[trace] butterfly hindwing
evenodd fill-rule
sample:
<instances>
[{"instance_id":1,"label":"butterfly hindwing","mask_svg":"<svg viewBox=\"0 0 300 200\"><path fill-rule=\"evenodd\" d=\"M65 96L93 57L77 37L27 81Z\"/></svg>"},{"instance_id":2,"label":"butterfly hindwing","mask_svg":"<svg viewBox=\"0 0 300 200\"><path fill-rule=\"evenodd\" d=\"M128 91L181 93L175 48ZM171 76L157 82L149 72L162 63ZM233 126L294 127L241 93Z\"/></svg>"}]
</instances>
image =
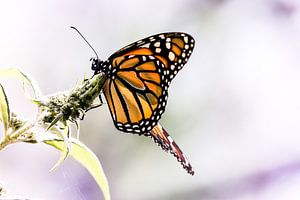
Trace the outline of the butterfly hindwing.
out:
<instances>
[{"instance_id":1,"label":"butterfly hindwing","mask_svg":"<svg viewBox=\"0 0 300 200\"><path fill-rule=\"evenodd\" d=\"M173 154L182 165L184 169L186 169L189 174L194 175L194 172L191 165L181 150L176 143L163 127L158 123L150 132L151 135L149 135L153 138L154 142L158 144L164 150Z\"/></svg>"},{"instance_id":2,"label":"butterfly hindwing","mask_svg":"<svg viewBox=\"0 0 300 200\"><path fill-rule=\"evenodd\" d=\"M112 73L108 75L111 77L106 82L103 89L115 126L122 131L147 135L150 130L156 125L162 114L165 109L167 98L167 80L164 75L160 75L164 69L161 61L152 56L144 55L136 55L134 56L127 56L116 58L116 61L112 63Z\"/></svg>"}]
</instances>

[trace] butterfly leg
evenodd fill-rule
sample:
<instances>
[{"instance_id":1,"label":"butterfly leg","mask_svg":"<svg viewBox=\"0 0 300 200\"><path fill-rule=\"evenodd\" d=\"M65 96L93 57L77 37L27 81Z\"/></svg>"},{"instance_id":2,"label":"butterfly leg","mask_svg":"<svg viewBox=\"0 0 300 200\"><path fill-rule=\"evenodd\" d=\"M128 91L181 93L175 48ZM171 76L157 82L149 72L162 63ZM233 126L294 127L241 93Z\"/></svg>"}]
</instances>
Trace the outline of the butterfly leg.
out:
<instances>
[{"instance_id":1,"label":"butterfly leg","mask_svg":"<svg viewBox=\"0 0 300 200\"><path fill-rule=\"evenodd\" d=\"M104 104L103 103L102 97L101 96L101 92L99 96L100 105Z\"/></svg>"},{"instance_id":2,"label":"butterfly leg","mask_svg":"<svg viewBox=\"0 0 300 200\"><path fill-rule=\"evenodd\" d=\"M93 105L92 105L84 111L81 111L82 115L81 114L80 120L83 120L86 112L95 108L97 108L103 105L103 101L101 97L101 93L99 96L99 100L100 102Z\"/></svg>"},{"instance_id":3,"label":"butterfly leg","mask_svg":"<svg viewBox=\"0 0 300 200\"><path fill-rule=\"evenodd\" d=\"M92 109L97 108L103 105L103 101L101 97L101 93L99 96L99 103L97 103L93 105L84 111L86 112Z\"/></svg>"}]
</instances>

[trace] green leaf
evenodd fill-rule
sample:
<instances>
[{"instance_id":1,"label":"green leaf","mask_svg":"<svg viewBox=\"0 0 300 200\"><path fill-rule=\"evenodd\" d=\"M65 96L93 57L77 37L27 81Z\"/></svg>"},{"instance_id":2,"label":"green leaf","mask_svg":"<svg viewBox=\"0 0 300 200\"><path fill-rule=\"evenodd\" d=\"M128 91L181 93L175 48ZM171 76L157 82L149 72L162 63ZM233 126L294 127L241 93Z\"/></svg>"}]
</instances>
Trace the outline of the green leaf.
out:
<instances>
[{"instance_id":1,"label":"green leaf","mask_svg":"<svg viewBox=\"0 0 300 200\"><path fill-rule=\"evenodd\" d=\"M0 120L2 121L4 129L4 134L7 134L7 131L9 127L10 119L10 113L9 106L6 94L5 93L3 86L0 83Z\"/></svg>"},{"instance_id":2,"label":"green leaf","mask_svg":"<svg viewBox=\"0 0 300 200\"><path fill-rule=\"evenodd\" d=\"M20 80L24 83L28 84L32 89L34 94L34 99L37 99L41 97L41 91L35 80L31 78L28 74L23 73L20 69L14 68L7 68L5 69L0 69L0 78L5 77L11 77L16 78ZM27 97L28 97L31 99L32 99L28 93L26 93Z\"/></svg>"},{"instance_id":3,"label":"green leaf","mask_svg":"<svg viewBox=\"0 0 300 200\"><path fill-rule=\"evenodd\" d=\"M61 134L62 138L63 136L64 146L61 151L62 151L60 158L57 162L50 170L50 172L54 171L59 165L63 163L69 154L71 149L71 144L69 140L69 137L70 129L68 125L67 124L64 128L64 132Z\"/></svg>"},{"instance_id":4,"label":"green leaf","mask_svg":"<svg viewBox=\"0 0 300 200\"><path fill-rule=\"evenodd\" d=\"M71 149L70 153L72 156L74 158L86 168L94 178L98 185L102 191L105 198L105 200L109 200L111 199L110 195L108 182L100 162L95 154L86 146L78 140L73 138L70 138L71 145ZM54 147L61 151L64 151L65 145L65 141L61 139L62 140L51 140L45 141L43 142Z\"/></svg>"}]
</instances>

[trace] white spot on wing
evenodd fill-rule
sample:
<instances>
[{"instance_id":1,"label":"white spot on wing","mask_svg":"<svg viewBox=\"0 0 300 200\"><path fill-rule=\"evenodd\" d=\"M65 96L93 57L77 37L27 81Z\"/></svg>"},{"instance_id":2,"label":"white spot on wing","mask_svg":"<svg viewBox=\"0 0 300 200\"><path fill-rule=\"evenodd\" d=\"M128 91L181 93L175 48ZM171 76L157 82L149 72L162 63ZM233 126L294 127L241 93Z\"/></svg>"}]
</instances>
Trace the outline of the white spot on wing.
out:
<instances>
[{"instance_id":1,"label":"white spot on wing","mask_svg":"<svg viewBox=\"0 0 300 200\"><path fill-rule=\"evenodd\" d=\"M136 125L131 126L134 128L139 128L139 126L135 124Z\"/></svg>"},{"instance_id":2,"label":"white spot on wing","mask_svg":"<svg viewBox=\"0 0 300 200\"><path fill-rule=\"evenodd\" d=\"M166 48L169 49L171 48L171 43L169 42L166 43Z\"/></svg>"},{"instance_id":3,"label":"white spot on wing","mask_svg":"<svg viewBox=\"0 0 300 200\"><path fill-rule=\"evenodd\" d=\"M168 57L171 61L174 61L175 57L175 54L174 53L170 51Z\"/></svg>"},{"instance_id":4,"label":"white spot on wing","mask_svg":"<svg viewBox=\"0 0 300 200\"><path fill-rule=\"evenodd\" d=\"M156 53L160 53L161 52L161 48L156 48L155 51Z\"/></svg>"},{"instance_id":5,"label":"white spot on wing","mask_svg":"<svg viewBox=\"0 0 300 200\"><path fill-rule=\"evenodd\" d=\"M165 36L166 35L162 34L158 36L162 39L166 38L165 37Z\"/></svg>"},{"instance_id":6,"label":"white spot on wing","mask_svg":"<svg viewBox=\"0 0 300 200\"><path fill-rule=\"evenodd\" d=\"M151 42L156 40L155 39L154 37L150 37L149 39Z\"/></svg>"},{"instance_id":7,"label":"white spot on wing","mask_svg":"<svg viewBox=\"0 0 300 200\"><path fill-rule=\"evenodd\" d=\"M188 43L188 37L186 36L184 36L184 42L187 43Z\"/></svg>"},{"instance_id":8,"label":"white spot on wing","mask_svg":"<svg viewBox=\"0 0 300 200\"><path fill-rule=\"evenodd\" d=\"M169 136L167 137L171 144L172 143L175 141L170 137L172 136Z\"/></svg>"}]
</instances>

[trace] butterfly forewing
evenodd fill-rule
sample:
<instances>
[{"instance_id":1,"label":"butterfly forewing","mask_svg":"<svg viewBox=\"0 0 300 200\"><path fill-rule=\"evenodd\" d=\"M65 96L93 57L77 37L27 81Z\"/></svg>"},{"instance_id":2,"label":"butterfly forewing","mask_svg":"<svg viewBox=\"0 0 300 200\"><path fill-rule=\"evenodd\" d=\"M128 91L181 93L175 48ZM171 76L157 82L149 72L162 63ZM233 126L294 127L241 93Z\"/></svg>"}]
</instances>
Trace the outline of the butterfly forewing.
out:
<instances>
[{"instance_id":1,"label":"butterfly forewing","mask_svg":"<svg viewBox=\"0 0 300 200\"><path fill-rule=\"evenodd\" d=\"M193 50L194 46L194 39L189 34L176 32L169 33L165 33L154 35L136 42L128 45L115 53L108 59L112 61L120 56L129 55L151 55L155 57L161 61L164 65L166 78L170 81L174 78L177 73L184 65L188 60Z\"/></svg>"}]
</instances>

